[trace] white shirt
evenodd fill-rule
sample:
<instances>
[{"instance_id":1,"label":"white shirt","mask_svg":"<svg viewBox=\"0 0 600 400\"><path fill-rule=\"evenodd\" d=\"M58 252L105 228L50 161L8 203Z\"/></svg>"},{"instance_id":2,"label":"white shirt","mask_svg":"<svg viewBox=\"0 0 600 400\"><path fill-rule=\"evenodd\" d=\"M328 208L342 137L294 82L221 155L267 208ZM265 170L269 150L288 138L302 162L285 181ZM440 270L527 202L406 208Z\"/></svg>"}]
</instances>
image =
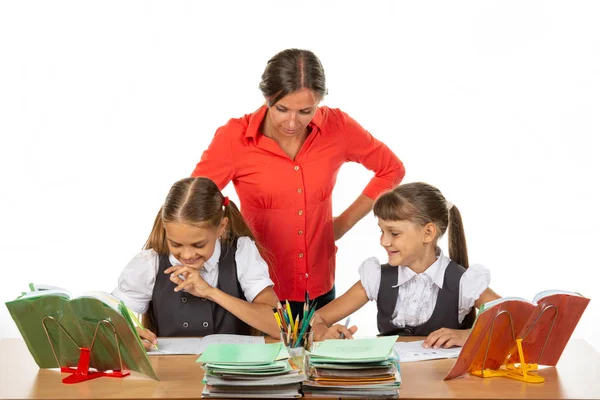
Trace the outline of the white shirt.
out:
<instances>
[{"instance_id":1,"label":"white shirt","mask_svg":"<svg viewBox=\"0 0 600 400\"><path fill-rule=\"evenodd\" d=\"M112 294L120 299L133 311L137 313L146 313L151 300L156 277L159 266L159 255L153 250L143 250L136 255L123 270L119 278L117 287L113 290ZM249 303L266 287L274 285L269 276L268 266L261 256L253 240L248 237L240 237L237 242L237 247L235 255L235 259L237 266L237 277L245 297ZM200 272L201 277L212 287L216 287L218 282L218 264L221 253L221 244L218 240L215 245L214 253L205 263ZM173 266L182 264L170 253L169 260Z\"/></svg>"},{"instance_id":2,"label":"white shirt","mask_svg":"<svg viewBox=\"0 0 600 400\"><path fill-rule=\"evenodd\" d=\"M439 254L437 260L422 273L417 274L405 266L398 266L398 282L393 286L398 286L398 295L394 312L392 316L392 322L395 327L416 326L421 325L430 319L434 310L439 290L443 285L445 271L451 260L438 249ZM459 311L458 320L460 324L468 313L469 313L475 302L489 285L490 279L490 272L484 266L475 264L469 267L461 277L459 288ZM369 300L373 301L377 300L381 278L381 264L376 257L371 257L363 262L359 268L360 280Z\"/></svg>"}]
</instances>

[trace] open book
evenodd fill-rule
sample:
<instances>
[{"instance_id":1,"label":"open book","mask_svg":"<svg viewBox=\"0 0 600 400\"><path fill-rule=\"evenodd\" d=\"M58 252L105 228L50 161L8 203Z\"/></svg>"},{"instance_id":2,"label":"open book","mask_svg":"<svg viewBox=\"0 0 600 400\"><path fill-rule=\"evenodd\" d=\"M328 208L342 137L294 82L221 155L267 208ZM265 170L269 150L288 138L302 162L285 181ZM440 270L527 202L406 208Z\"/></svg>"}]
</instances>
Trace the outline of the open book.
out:
<instances>
[{"instance_id":1,"label":"open book","mask_svg":"<svg viewBox=\"0 0 600 400\"><path fill-rule=\"evenodd\" d=\"M154 379L158 379L151 365L143 345L137 333L129 311L123 302L107 292L88 292L73 298L69 291L55 286L30 284L30 292L25 292L15 300L5 303L39 368L77 367L80 356L79 348L90 348L90 366L100 371L123 369L137 371ZM94 337L95 341L91 348Z\"/></svg>"},{"instance_id":2,"label":"open book","mask_svg":"<svg viewBox=\"0 0 600 400\"><path fill-rule=\"evenodd\" d=\"M509 297L496 300L482 305L479 314L454 366L444 379L451 379L469 372L498 369L505 364L520 363L516 339L522 339L522 347L525 363L555 366L590 300L577 293L557 290L547 290L536 295L532 302L519 298Z\"/></svg>"}]
</instances>

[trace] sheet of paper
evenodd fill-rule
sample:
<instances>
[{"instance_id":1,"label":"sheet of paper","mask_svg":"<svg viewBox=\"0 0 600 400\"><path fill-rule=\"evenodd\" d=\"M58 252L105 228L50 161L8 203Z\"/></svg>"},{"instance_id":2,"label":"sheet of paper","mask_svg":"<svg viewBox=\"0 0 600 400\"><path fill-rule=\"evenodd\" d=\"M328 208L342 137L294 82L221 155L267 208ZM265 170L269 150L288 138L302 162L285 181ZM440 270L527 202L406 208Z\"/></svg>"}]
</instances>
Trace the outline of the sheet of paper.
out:
<instances>
[{"instance_id":1,"label":"sheet of paper","mask_svg":"<svg viewBox=\"0 0 600 400\"><path fill-rule=\"evenodd\" d=\"M201 346L202 338L158 338L158 349L153 349L148 351L148 355L174 355L195 354L199 354L199 350Z\"/></svg>"},{"instance_id":2,"label":"sheet of paper","mask_svg":"<svg viewBox=\"0 0 600 400\"><path fill-rule=\"evenodd\" d=\"M209 344L265 344L264 337L228 334L214 334L208 335L202 338L158 338L158 350L155 349L148 351L148 355L181 355L190 354L197 355L202 353Z\"/></svg>"},{"instance_id":3,"label":"sheet of paper","mask_svg":"<svg viewBox=\"0 0 600 400\"><path fill-rule=\"evenodd\" d=\"M260 336L236 335L234 334L214 334L205 336L202 340L198 354L203 353L207 346L211 344L264 344L265 341L264 337Z\"/></svg>"},{"instance_id":4,"label":"sheet of paper","mask_svg":"<svg viewBox=\"0 0 600 400\"><path fill-rule=\"evenodd\" d=\"M403 342L396 342L393 347L396 351L400 362L410 362L435 359L454 358L458 357L462 347L455 347L447 349L440 348L436 349L430 348L424 348L422 345L424 341Z\"/></svg>"}]
</instances>

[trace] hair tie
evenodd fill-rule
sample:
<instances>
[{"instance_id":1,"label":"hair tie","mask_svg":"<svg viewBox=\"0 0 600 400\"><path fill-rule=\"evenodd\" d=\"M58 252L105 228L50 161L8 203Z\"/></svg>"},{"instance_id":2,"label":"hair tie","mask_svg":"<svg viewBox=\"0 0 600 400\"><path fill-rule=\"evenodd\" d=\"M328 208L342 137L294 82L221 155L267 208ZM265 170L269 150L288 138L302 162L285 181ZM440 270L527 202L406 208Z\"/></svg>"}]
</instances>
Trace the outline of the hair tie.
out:
<instances>
[{"instance_id":1,"label":"hair tie","mask_svg":"<svg viewBox=\"0 0 600 400\"><path fill-rule=\"evenodd\" d=\"M224 196L223 205L223 207L226 207L228 205L230 201L228 197L226 196Z\"/></svg>"},{"instance_id":2,"label":"hair tie","mask_svg":"<svg viewBox=\"0 0 600 400\"><path fill-rule=\"evenodd\" d=\"M453 207L454 207L453 203L448 200L446 200L445 203L447 210L449 210Z\"/></svg>"}]
</instances>

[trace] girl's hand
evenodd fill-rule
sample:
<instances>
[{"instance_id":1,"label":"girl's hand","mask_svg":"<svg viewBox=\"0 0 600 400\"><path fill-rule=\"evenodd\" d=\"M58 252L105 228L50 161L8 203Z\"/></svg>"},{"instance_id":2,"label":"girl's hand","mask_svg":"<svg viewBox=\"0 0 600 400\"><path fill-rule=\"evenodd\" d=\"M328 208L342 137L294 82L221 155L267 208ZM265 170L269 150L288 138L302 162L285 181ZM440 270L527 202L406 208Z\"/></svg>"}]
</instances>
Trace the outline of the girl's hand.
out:
<instances>
[{"instance_id":1,"label":"girl's hand","mask_svg":"<svg viewBox=\"0 0 600 400\"><path fill-rule=\"evenodd\" d=\"M471 331L470 329L462 330L450 329L446 328L442 328L433 332L424 340L423 347L426 348L449 348L455 346L463 346Z\"/></svg>"},{"instance_id":2,"label":"girl's hand","mask_svg":"<svg viewBox=\"0 0 600 400\"><path fill-rule=\"evenodd\" d=\"M157 341L156 335L151 331L147 329L136 327L136 330L141 339L145 349L150 350L154 349L158 342Z\"/></svg>"},{"instance_id":3,"label":"girl's hand","mask_svg":"<svg viewBox=\"0 0 600 400\"><path fill-rule=\"evenodd\" d=\"M165 270L165 274L170 274L170 280L177 285L174 290L176 292L183 290L192 295L197 297L209 299L213 289L201 276L199 270L181 265L176 265Z\"/></svg>"},{"instance_id":4,"label":"girl's hand","mask_svg":"<svg viewBox=\"0 0 600 400\"><path fill-rule=\"evenodd\" d=\"M313 324L313 337L315 341L319 341L327 339L352 339L358 328L354 326L347 328L343 325L339 324L336 324L328 328L324 323Z\"/></svg>"}]
</instances>

